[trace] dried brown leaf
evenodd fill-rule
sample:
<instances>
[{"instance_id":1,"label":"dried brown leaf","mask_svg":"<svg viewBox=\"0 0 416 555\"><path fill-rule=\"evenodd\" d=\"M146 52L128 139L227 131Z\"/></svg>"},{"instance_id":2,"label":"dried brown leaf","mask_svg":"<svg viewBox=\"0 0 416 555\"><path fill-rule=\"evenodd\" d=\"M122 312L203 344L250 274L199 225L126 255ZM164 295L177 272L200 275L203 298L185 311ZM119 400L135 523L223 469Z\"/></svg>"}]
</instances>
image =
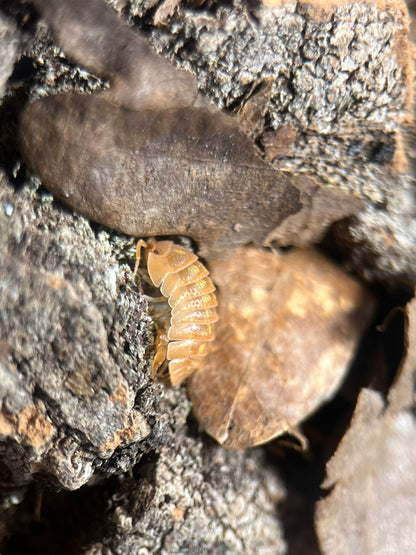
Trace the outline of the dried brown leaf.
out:
<instances>
[{"instance_id":1,"label":"dried brown leaf","mask_svg":"<svg viewBox=\"0 0 416 555\"><path fill-rule=\"evenodd\" d=\"M406 354L402 366L394 383L388 394L388 413L394 414L403 409L412 407L416 404L415 391L416 367L416 342L415 338L416 326L416 301L414 300L408 304L405 314L406 318L405 335L405 340Z\"/></svg>"},{"instance_id":2,"label":"dried brown leaf","mask_svg":"<svg viewBox=\"0 0 416 555\"><path fill-rule=\"evenodd\" d=\"M22 145L27 161L39 174L44 184L53 194L90 219L130 235L141 236L176 234L190 236L200 244L203 255L220 256L223 251L251 241L262 244L266 235L287 217L301 209L300 188L311 180L276 171L258 158L248 138L239 131L233 118L206 110L193 108L161 112L146 110L139 112L128 111L108 103L98 96L87 96L66 94L43 99L28 106L24 113L21 131ZM51 141L50 136L60 139Z\"/></svg>"},{"instance_id":3,"label":"dried brown leaf","mask_svg":"<svg viewBox=\"0 0 416 555\"><path fill-rule=\"evenodd\" d=\"M207 432L227 447L244 448L265 442L293 427L313 411L336 390L346 371L362 331L371 315L373 304L372 298L361 285L313 250L300 250L281 255L252 248L238 249L232 259L211 264L213 279L219 288L219 319L212 351L203 363L203 368L192 378L189 388L196 416Z\"/></svg>"},{"instance_id":4,"label":"dried brown leaf","mask_svg":"<svg viewBox=\"0 0 416 555\"><path fill-rule=\"evenodd\" d=\"M416 373L416 342L414 338L416 319L416 301L408 306L408 349L406 358L398 377L387 396L387 407L382 395L369 389L363 389L359 397L350 427L328 465L325 486L335 485L329 496L319 502L316 513L316 529L323 552L337 555L353 553L372 554L384 554L391 553L410 554L415 552L416 540L416 476L414 471L416 463L416 428L414 414L415 399L413 386Z\"/></svg>"}]
</instances>

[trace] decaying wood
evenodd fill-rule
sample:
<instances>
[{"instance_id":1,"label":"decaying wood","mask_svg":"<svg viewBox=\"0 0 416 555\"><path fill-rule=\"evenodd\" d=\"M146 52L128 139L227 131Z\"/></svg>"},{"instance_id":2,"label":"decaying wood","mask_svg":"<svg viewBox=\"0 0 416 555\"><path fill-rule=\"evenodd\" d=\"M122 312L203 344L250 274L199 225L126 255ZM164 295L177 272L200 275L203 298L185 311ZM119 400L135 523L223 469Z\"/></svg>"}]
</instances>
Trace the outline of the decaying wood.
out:
<instances>
[{"instance_id":1,"label":"decaying wood","mask_svg":"<svg viewBox=\"0 0 416 555\"><path fill-rule=\"evenodd\" d=\"M2 449L3 461L11 470L10 483L25 484L38 474L60 487L75 489L86 483L94 473L94 468L108 463L117 448L135 447L136 455L132 455L131 463L140 455L139 443L151 433L149 418L154 418L157 389L150 383L143 400L148 408L143 412L136 401L137 390L146 386L144 350L150 339L145 302L138 299L134 286L106 249L94 236L86 221L59 213L47 197L38 197L27 190L23 196L13 191L2 177L1 206L9 206L11 214L1 212L1 305L0 318L1 340L1 401L0 432L3 438Z\"/></svg>"},{"instance_id":2,"label":"decaying wood","mask_svg":"<svg viewBox=\"0 0 416 555\"><path fill-rule=\"evenodd\" d=\"M2 57L0 65L0 98L2 98L6 89L6 83L13 70L14 63L17 60L19 47L19 31L14 21L8 18L0 17L0 46Z\"/></svg>"},{"instance_id":3,"label":"decaying wood","mask_svg":"<svg viewBox=\"0 0 416 555\"><path fill-rule=\"evenodd\" d=\"M156 464L144 464L134 480L127 475L123 478L116 494L109 498L109 508L106 512L107 533L85 552L89 555L104 552L106 548L119 553L135 553L146 550L150 553L160 553L167 555L174 553L228 553L232 554L259 553L266 555L282 554L286 552L286 544L281 524L275 517L276 505L284 500L284 489L275 474L275 468L269 464L264 452L242 452L228 451L218 446L209 446L199 438L190 438L188 434L179 432L176 436L179 445L163 449ZM151 497L146 504L146 496ZM151 477L152 469L155 475Z\"/></svg>"},{"instance_id":4,"label":"decaying wood","mask_svg":"<svg viewBox=\"0 0 416 555\"><path fill-rule=\"evenodd\" d=\"M416 346L415 341L416 305L414 299L406 308L405 344L407 348L399 374L385 400L379 392L366 388L361 391L349 429L333 457L327 465L327 476L323 485L331 490L328 496L319 502L316 513L316 526L323 553L344 554L346 549L338 542L340 537L348 538L350 551L367 554L396 552L411 553L416 542L415 518L416 510L416 481L413 469L416 461L416 427L414 413L416 402L414 387L416 375Z\"/></svg>"}]
</instances>

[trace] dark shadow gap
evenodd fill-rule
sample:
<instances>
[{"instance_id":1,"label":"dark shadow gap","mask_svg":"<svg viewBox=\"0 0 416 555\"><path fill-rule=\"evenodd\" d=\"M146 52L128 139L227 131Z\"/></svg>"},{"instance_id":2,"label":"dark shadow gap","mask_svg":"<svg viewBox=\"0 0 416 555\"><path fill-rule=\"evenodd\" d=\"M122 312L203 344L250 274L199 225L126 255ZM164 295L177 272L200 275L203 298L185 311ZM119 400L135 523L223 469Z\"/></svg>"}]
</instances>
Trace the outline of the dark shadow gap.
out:
<instances>
[{"instance_id":1,"label":"dark shadow gap","mask_svg":"<svg viewBox=\"0 0 416 555\"><path fill-rule=\"evenodd\" d=\"M6 537L2 538L0 545L0 551L2 555L8 555L58 553L62 555L70 555L83 552L86 546L102 539L105 525L105 515L109 499L115 490L117 483L117 478L112 478L102 484L91 487L85 486L74 492L55 492L41 489L37 484L29 487L22 502L13 509L13 516L9 521ZM1 515L2 521L5 515Z\"/></svg>"}]
</instances>

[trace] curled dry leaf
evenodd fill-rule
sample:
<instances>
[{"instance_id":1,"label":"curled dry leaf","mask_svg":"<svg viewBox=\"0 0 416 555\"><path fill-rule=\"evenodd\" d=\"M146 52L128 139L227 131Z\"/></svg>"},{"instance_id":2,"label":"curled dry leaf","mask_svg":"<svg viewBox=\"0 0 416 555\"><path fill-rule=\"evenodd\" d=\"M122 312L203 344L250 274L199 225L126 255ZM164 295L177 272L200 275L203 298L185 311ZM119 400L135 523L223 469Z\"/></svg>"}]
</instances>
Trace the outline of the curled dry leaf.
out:
<instances>
[{"instance_id":1,"label":"curled dry leaf","mask_svg":"<svg viewBox=\"0 0 416 555\"><path fill-rule=\"evenodd\" d=\"M265 442L292 428L313 411L336 390L344 376L361 335L372 313L373 299L359 283L343 272L314 250L295 250L287 254L278 254L253 248L237 249L232 259L211 264L211 275L219 290L219 320L216 325L216 339L200 371L195 374L189 384L190 395L197 418L206 431L226 447L244 448Z\"/></svg>"},{"instance_id":2,"label":"curled dry leaf","mask_svg":"<svg viewBox=\"0 0 416 555\"><path fill-rule=\"evenodd\" d=\"M408 324L407 335L408 348L406 360L387 397L387 407L385 400L378 392L364 388L359 397L350 427L333 457L327 465L327 479L323 485L327 487L334 486L330 494L318 504L315 517L317 534L323 553L337 555L353 553L370 554L414 554L416 544L416 428L414 408L416 404L414 388L416 372L416 342L414 338L416 322L416 303L414 299L407 310Z\"/></svg>"}]
</instances>

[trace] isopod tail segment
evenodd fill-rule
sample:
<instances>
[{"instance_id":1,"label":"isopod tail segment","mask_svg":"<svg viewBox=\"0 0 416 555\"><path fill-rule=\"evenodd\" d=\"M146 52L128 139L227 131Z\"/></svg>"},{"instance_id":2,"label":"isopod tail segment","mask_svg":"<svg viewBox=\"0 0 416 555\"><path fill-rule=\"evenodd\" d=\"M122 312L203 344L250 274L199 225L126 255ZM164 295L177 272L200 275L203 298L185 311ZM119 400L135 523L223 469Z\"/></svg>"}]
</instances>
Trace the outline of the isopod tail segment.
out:
<instances>
[{"instance_id":1,"label":"isopod tail segment","mask_svg":"<svg viewBox=\"0 0 416 555\"><path fill-rule=\"evenodd\" d=\"M215 338L214 325L218 318L216 307L218 305L213 282L209 277L209 272L192 251L171 241L158 241L150 239L146 242L140 239L137 244L135 274L140 273L141 251L144 247L148 274L153 285L159 288L171 308L170 322L163 334L159 332L156 341L156 353L153 365L153 375L156 375L164 360L168 361L170 379L173 386L178 385L196 371L209 349L209 343Z\"/></svg>"}]
</instances>

